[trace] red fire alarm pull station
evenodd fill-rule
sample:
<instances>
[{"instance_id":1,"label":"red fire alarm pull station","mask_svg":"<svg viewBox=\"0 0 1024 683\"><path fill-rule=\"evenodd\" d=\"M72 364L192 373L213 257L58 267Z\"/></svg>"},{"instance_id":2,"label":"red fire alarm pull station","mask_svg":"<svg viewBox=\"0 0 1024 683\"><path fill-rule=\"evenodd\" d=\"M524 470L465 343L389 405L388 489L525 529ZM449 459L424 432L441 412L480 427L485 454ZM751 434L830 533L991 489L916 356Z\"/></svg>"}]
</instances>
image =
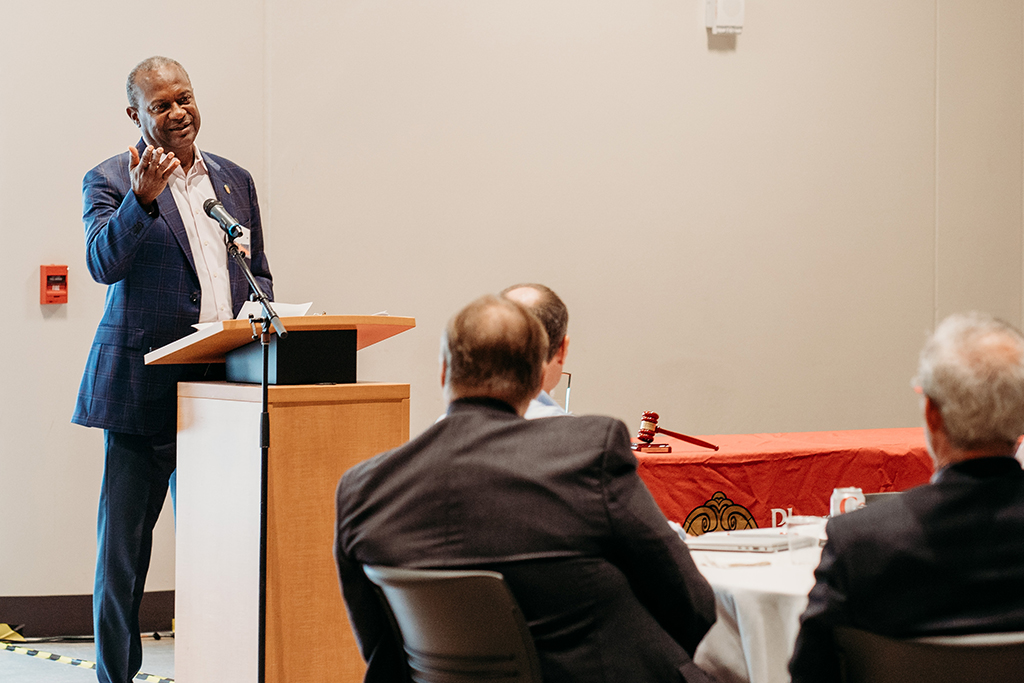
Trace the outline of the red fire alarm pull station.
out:
<instances>
[{"instance_id":1,"label":"red fire alarm pull station","mask_svg":"<svg viewBox=\"0 0 1024 683\"><path fill-rule=\"evenodd\" d=\"M68 290L67 285L68 267L64 265L40 265L40 304L65 304L68 300Z\"/></svg>"}]
</instances>

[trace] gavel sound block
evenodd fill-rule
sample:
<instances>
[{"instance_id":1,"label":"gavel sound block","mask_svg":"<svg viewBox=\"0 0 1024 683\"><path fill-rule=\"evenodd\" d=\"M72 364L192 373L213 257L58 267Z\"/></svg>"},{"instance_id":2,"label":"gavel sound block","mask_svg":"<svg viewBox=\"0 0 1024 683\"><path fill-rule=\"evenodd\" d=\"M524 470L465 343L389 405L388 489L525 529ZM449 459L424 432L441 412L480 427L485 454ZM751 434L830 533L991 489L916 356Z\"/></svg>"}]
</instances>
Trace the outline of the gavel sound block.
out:
<instances>
[{"instance_id":1,"label":"gavel sound block","mask_svg":"<svg viewBox=\"0 0 1024 683\"><path fill-rule=\"evenodd\" d=\"M664 429L658 426L659 415L651 411L645 411L642 415L641 426L637 434L637 440L642 443L632 444L632 449L639 452L652 453L664 453L672 451L671 446L667 444L658 444L652 443L656 434L664 434L689 443L714 450L719 450L718 446L696 438Z\"/></svg>"}]
</instances>

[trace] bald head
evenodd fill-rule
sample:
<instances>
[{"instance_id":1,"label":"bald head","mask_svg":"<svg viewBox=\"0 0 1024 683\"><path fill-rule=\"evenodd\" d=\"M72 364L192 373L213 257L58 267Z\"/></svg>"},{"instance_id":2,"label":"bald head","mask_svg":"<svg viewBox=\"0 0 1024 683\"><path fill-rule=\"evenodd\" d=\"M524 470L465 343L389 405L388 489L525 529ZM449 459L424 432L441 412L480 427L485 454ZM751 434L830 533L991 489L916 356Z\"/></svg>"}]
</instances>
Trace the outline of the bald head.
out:
<instances>
[{"instance_id":1,"label":"bald head","mask_svg":"<svg viewBox=\"0 0 1024 683\"><path fill-rule=\"evenodd\" d=\"M508 299L488 295L476 300L464 308L449 321L442 339L442 358L444 365L444 388L448 400L469 397L489 397L507 402L522 414L529 402L540 390L544 362L547 352L547 335L537 318L521 305Z\"/></svg>"},{"instance_id":2,"label":"bald head","mask_svg":"<svg viewBox=\"0 0 1024 683\"><path fill-rule=\"evenodd\" d=\"M533 283L512 285L501 292L502 296L522 304L542 322L548 337L549 345L544 370L544 377L541 388L548 392L552 391L561 378L568 350L569 340L567 329L569 315L566 305L556 293L545 285Z\"/></svg>"},{"instance_id":3,"label":"bald head","mask_svg":"<svg viewBox=\"0 0 1024 683\"><path fill-rule=\"evenodd\" d=\"M569 316L566 305L556 293L545 285L533 283L527 283L510 286L501 292L502 296L514 300L528 308L543 324L549 340L548 358L549 362L558 351L566 334Z\"/></svg>"},{"instance_id":4,"label":"bald head","mask_svg":"<svg viewBox=\"0 0 1024 683\"><path fill-rule=\"evenodd\" d=\"M1012 451L1013 444L1024 431L1024 336L1009 324L983 313L954 314L942 321L921 352L916 382L927 400L927 407L935 413L929 426L933 431L941 431L952 449L963 452ZM953 454L952 460L967 459Z\"/></svg>"}]
</instances>

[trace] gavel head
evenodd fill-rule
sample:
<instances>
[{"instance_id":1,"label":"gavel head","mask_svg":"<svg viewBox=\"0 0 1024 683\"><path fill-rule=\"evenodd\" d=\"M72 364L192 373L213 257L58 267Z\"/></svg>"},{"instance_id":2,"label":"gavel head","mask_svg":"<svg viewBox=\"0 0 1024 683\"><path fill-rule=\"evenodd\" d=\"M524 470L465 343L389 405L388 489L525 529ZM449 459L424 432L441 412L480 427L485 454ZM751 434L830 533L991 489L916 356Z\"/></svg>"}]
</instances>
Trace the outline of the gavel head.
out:
<instances>
[{"instance_id":1,"label":"gavel head","mask_svg":"<svg viewBox=\"0 0 1024 683\"><path fill-rule=\"evenodd\" d=\"M642 442L648 444L653 442L657 429L659 416L656 412L646 411L642 415L642 420L640 428L637 434L637 439Z\"/></svg>"}]
</instances>

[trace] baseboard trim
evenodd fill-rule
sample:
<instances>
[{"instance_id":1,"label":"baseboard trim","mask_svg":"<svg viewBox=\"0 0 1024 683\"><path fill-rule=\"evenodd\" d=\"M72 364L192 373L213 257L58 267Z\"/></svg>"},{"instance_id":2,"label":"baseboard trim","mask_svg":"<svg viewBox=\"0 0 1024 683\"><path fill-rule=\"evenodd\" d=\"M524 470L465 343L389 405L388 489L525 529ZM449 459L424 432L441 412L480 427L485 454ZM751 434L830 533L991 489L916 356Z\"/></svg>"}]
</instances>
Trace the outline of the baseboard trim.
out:
<instances>
[{"instance_id":1,"label":"baseboard trim","mask_svg":"<svg viewBox=\"0 0 1024 683\"><path fill-rule=\"evenodd\" d=\"M24 625L23 636L30 637L87 636L93 634L92 610L92 595L64 595L60 596L24 596L0 597L0 622L15 626ZM140 628L143 633L157 631L170 631L174 610L174 590L144 593L140 609Z\"/></svg>"}]
</instances>

